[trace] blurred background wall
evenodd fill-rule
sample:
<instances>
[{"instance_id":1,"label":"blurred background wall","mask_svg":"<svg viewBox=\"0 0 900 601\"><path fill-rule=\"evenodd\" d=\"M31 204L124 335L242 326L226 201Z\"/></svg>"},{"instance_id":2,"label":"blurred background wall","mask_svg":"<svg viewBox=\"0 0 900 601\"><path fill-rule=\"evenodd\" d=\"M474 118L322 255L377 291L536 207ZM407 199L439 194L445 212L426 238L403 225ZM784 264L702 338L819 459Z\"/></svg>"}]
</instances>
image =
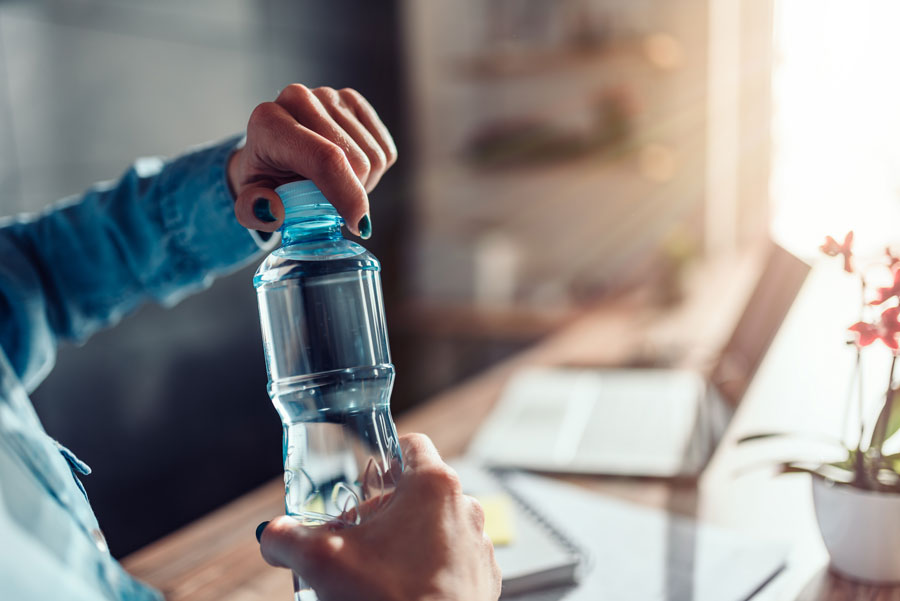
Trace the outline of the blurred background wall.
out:
<instances>
[{"instance_id":1,"label":"blurred background wall","mask_svg":"<svg viewBox=\"0 0 900 601\"><path fill-rule=\"evenodd\" d=\"M653 303L677 304L683 274L702 253L725 253L764 232L768 223L773 2L752 0L202 0L45 0L0 3L0 214L37 210L98 180L114 178L138 155L173 155L192 145L240 131L256 103L273 99L287 82L357 88L370 99L398 140L401 160L372 195L374 236L368 245L383 262L388 322L398 375L393 410L403 412L434 393L527 346L592 305L638 289ZM33 398L48 431L95 468L85 484L115 554L124 555L280 473L280 424L265 392L265 374L250 267L169 310L149 305L79 348L62 347L57 367Z\"/></svg>"},{"instance_id":2,"label":"blurred background wall","mask_svg":"<svg viewBox=\"0 0 900 601\"><path fill-rule=\"evenodd\" d=\"M396 7L390 2L258 0L49 0L0 3L0 177L2 214L40 210L50 202L82 190L93 182L118 177L137 156L174 155L193 145L242 131L255 104L273 99L287 82L357 88L369 98L404 146ZM95 469L85 484L115 554L123 555L281 472L281 428L265 390L266 381L251 266L170 310L147 305L117 327L94 336L82 348L62 347L54 372L34 395L34 403L49 433L74 450ZM384 262L388 289L396 291L397 257L404 235L402 165L386 177L372 199L376 236L370 246Z\"/></svg>"}]
</instances>

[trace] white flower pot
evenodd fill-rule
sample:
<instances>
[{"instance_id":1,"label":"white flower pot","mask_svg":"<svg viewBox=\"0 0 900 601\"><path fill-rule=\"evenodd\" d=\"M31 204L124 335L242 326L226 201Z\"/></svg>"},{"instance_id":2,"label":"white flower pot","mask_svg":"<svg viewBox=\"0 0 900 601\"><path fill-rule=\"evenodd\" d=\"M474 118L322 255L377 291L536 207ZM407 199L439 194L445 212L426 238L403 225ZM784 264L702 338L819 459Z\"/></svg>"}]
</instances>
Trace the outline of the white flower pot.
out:
<instances>
[{"instance_id":1,"label":"white flower pot","mask_svg":"<svg viewBox=\"0 0 900 601\"><path fill-rule=\"evenodd\" d=\"M860 489L845 485L836 485L819 477L812 477L812 483L814 504L819 527L823 540L831 558L831 566L834 571L853 580L882 583L900 583L900 494L875 492Z\"/></svg>"}]
</instances>

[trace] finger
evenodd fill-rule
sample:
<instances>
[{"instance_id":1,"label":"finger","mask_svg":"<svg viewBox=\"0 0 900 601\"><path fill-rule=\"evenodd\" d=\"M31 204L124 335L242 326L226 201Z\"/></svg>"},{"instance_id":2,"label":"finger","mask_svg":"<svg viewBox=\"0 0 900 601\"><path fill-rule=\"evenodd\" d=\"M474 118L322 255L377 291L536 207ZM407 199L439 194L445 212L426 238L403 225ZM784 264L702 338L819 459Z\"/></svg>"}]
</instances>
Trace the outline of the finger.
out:
<instances>
[{"instance_id":1,"label":"finger","mask_svg":"<svg viewBox=\"0 0 900 601\"><path fill-rule=\"evenodd\" d=\"M354 172L344 151L339 147L319 134L299 124L285 108L275 103L263 103L254 110L248 130L248 144L251 135L264 138L256 146L267 148L266 160L269 166L283 173L282 182L291 180L295 174L312 180L345 220L349 229L359 236L359 221L368 214L369 206L367 193Z\"/></svg>"},{"instance_id":2,"label":"finger","mask_svg":"<svg viewBox=\"0 0 900 601\"><path fill-rule=\"evenodd\" d=\"M315 93L302 84L293 84L286 87L279 95L275 102L285 108L294 118L298 123L319 134L335 144L344 151L353 169L363 186L369 189L367 184L371 169L370 159L351 134L336 122Z\"/></svg>"},{"instance_id":3,"label":"finger","mask_svg":"<svg viewBox=\"0 0 900 601\"><path fill-rule=\"evenodd\" d=\"M367 191L371 192L376 186L388 167L388 160L384 150L371 132L365 128L352 110L344 104L338 92L332 88L323 87L314 89L313 93L318 98L333 120L348 134L352 137L368 158L370 166L369 174L365 184Z\"/></svg>"},{"instance_id":4,"label":"finger","mask_svg":"<svg viewBox=\"0 0 900 601\"><path fill-rule=\"evenodd\" d=\"M324 578L341 569L338 559L345 542L340 534L325 528L308 527L301 525L299 521L289 516L282 516L271 521L263 530L260 540L260 550L265 561L272 566L290 568L306 580Z\"/></svg>"},{"instance_id":5,"label":"finger","mask_svg":"<svg viewBox=\"0 0 900 601\"><path fill-rule=\"evenodd\" d=\"M394 493L390 492L366 500L360 505L352 508L344 512L336 519L329 523L336 528L340 528L365 522L378 513L381 508L391 501Z\"/></svg>"},{"instance_id":6,"label":"finger","mask_svg":"<svg viewBox=\"0 0 900 601\"><path fill-rule=\"evenodd\" d=\"M424 467L443 466L444 464L439 453L430 438L424 434L416 433L400 436L399 440L406 469L411 470L420 469Z\"/></svg>"},{"instance_id":7,"label":"finger","mask_svg":"<svg viewBox=\"0 0 900 601\"><path fill-rule=\"evenodd\" d=\"M385 153L388 167L395 163L398 155L395 143L389 131L380 118L375 110L362 94L351 88L344 88L338 92L342 100L354 113L363 125L375 136Z\"/></svg>"},{"instance_id":8,"label":"finger","mask_svg":"<svg viewBox=\"0 0 900 601\"><path fill-rule=\"evenodd\" d=\"M284 208L281 200L275 191L270 187L253 186L244 188L239 194L234 204L234 210L238 221L246 228L269 232L274 232L280 227L284 219Z\"/></svg>"}]
</instances>

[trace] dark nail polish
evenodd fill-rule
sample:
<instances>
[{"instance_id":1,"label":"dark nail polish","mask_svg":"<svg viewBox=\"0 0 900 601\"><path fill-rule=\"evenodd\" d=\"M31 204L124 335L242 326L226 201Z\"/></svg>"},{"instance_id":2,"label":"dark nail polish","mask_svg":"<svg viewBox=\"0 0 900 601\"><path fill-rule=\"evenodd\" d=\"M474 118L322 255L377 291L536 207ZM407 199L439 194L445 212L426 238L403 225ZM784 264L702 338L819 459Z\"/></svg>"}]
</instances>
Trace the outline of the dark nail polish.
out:
<instances>
[{"instance_id":1,"label":"dark nail polish","mask_svg":"<svg viewBox=\"0 0 900 601\"><path fill-rule=\"evenodd\" d=\"M272 222L276 221L276 217L272 214L269 199L262 197L255 199L253 206L253 213L256 218L263 222Z\"/></svg>"},{"instance_id":2,"label":"dark nail polish","mask_svg":"<svg viewBox=\"0 0 900 601\"><path fill-rule=\"evenodd\" d=\"M369 214L366 214L360 221L358 225L358 229L360 233L360 237L363 239L367 239L371 237L372 233L372 225L371 220Z\"/></svg>"},{"instance_id":3,"label":"dark nail polish","mask_svg":"<svg viewBox=\"0 0 900 601\"><path fill-rule=\"evenodd\" d=\"M260 543L262 534L267 525L271 522L265 521L261 523L257 526L256 532L256 536L258 543L259 541Z\"/></svg>"},{"instance_id":4,"label":"dark nail polish","mask_svg":"<svg viewBox=\"0 0 900 601\"><path fill-rule=\"evenodd\" d=\"M262 231L260 230L255 230L258 235L263 242L267 242L273 236L273 232Z\"/></svg>"}]
</instances>

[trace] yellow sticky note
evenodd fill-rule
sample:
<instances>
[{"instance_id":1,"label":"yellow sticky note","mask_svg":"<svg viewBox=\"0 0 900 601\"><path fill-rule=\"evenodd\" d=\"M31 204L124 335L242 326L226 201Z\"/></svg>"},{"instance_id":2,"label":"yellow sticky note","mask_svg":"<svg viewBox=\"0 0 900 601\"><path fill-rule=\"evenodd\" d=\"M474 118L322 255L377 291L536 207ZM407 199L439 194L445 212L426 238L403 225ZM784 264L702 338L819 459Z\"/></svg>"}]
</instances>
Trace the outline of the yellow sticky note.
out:
<instances>
[{"instance_id":1,"label":"yellow sticky note","mask_svg":"<svg viewBox=\"0 0 900 601\"><path fill-rule=\"evenodd\" d=\"M325 514L325 506L324 501L321 495L317 495L307 503L303 508L304 511L317 513L320 514Z\"/></svg>"},{"instance_id":2,"label":"yellow sticky note","mask_svg":"<svg viewBox=\"0 0 900 601\"><path fill-rule=\"evenodd\" d=\"M484 531L495 546L505 546L511 544L514 540L513 508L511 499L506 494L494 494L490 495L475 495L485 511L485 524Z\"/></svg>"}]
</instances>

